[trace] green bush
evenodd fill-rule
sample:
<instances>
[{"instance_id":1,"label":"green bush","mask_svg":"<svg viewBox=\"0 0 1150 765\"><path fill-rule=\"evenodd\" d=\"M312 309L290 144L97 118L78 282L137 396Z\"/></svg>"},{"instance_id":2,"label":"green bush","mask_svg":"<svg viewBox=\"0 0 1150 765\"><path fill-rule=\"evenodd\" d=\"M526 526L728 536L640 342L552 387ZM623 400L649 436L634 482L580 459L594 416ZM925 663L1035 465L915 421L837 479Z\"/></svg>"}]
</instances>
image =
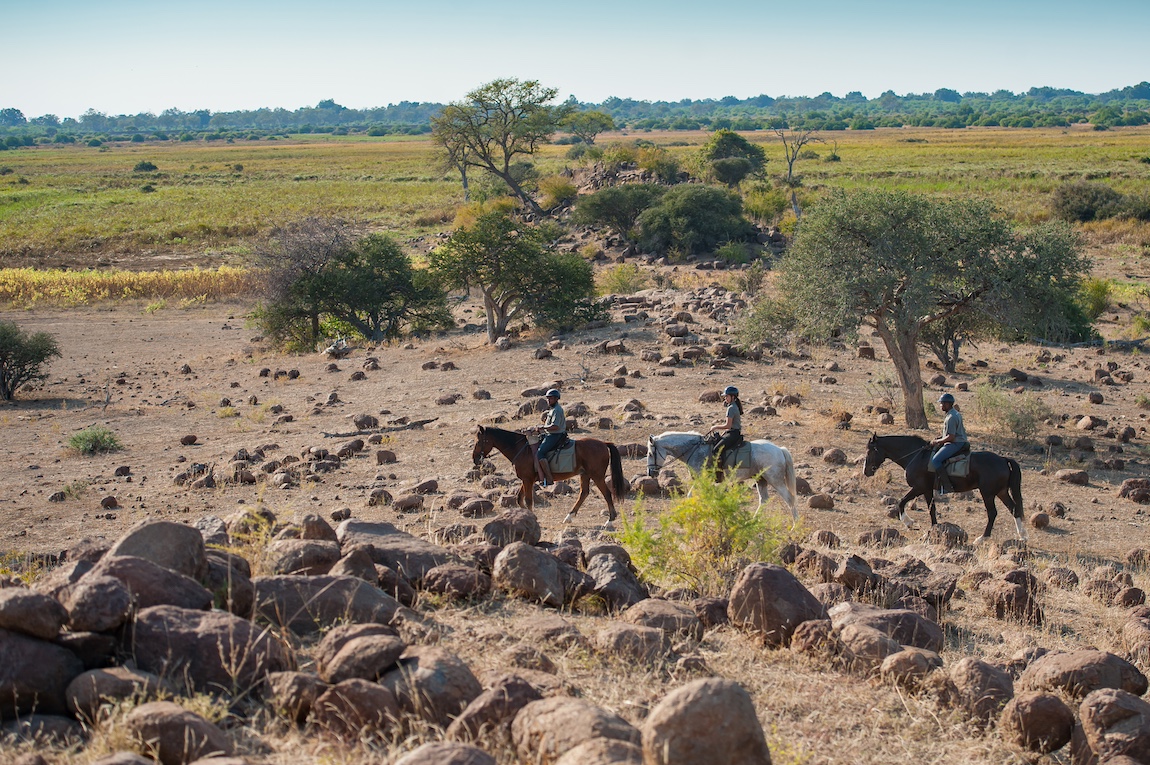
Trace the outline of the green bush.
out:
<instances>
[{"instance_id":1,"label":"green bush","mask_svg":"<svg viewBox=\"0 0 1150 765\"><path fill-rule=\"evenodd\" d=\"M616 535L620 544L626 548L641 575L649 581L664 587L686 586L703 595L726 596L741 570L753 562L779 562L779 550L787 542L791 523L789 517L770 512L756 513L749 485L728 475L722 482L716 482L714 470L706 470L691 479L689 495L677 497L669 510L652 519L645 512L642 499L635 503L633 516L629 521L624 514L621 529Z\"/></svg>"},{"instance_id":2,"label":"green bush","mask_svg":"<svg viewBox=\"0 0 1150 765\"><path fill-rule=\"evenodd\" d=\"M651 173L662 183L671 184L677 183L680 170L680 165L678 159L666 149L654 146L644 146L637 151L637 161L638 167Z\"/></svg>"},{"instance_id":3,"label":"green bush","mask_svg":"<svg viewBox=\"0 0 1150 765\"><path fill-rule=\"evenodd\" d=\"M542 195L541 205L544 210L551 210L574 202L578 195L578 190L575 184L565 177L557 175L544 178L539 182L539 189Z\"/></svg>"},{"instance_id":4,"label":"green bush","mask_svg":"<svg viewBox=\"0 0 1150 765\"><path fill-rule=\"evenodd\" d=\"M658 201L665 192L665 188L652 184L627 184L607 188L580 198L576 205L573 218L575 222L583 225L606 226L622 237L629 240L633 238L637 221L640 215Z\"/></svg>"},{"instance_id":5,"label":"green bush","mask_svg":"<svg viewBox=\"0 0 1150 765\"><path fill-rule=\"evenodd\" d=\"M134 166L133 171L138 173L149 172L154 172L159 168L153 163L146 160L142 160Z\"/></svg>"},{"instance_id":6,"label":"green bush","mask_svg":"<svg viewBox=\"0 0 1150 765\"><path fill-rule=\"evenodd\" d=\"M1051 210L1056 217L1069 222L1085 222L1118 216L1122 211L1124 199L1123 195L1102 183L1086 181L1078 181L1060 186L1054 191L1051 201Z\"/></svg>"},{"instance_id":7,"label":"green bush","mask_svg":"<svg viewBox=\"0 0 1150 765\"><path fill-rule=\"evenodd\" d=\"M716 258L730 264L744 264L750 262L752 255L750 248L744 243L740 242L727 242L715 250L715 254Z\"/></svg>"},{"instance_id":8,"label":"green bush","mask_svg":"<svg viewBox=\"0 0 1150 765\"><path fill-rule=\"evenodd\" d=\"M597 292L601 295L613 294L624 295L632 294L648 287L650 283L648 275L635 264L623 264L607 269L600 273L597 280Z\"/></svg>"},{"instance_id":9,"label":"green bush","mask_svg":"<svg viewBox=\"0 0 1150 765\"><path fill-rule=\"evenodd\" d=\"M736 272L734 279L734 285L737 290L753 297L760 293L765 279L765 269L761 261L756 261L749 268Z\"/></svg>"},{"instance_id":10,"label":"green bush","mask_svg":"<svg viewBox=\"0 0 1150 765\"><path fill-rule=\"evenodd\" d=\"M710 167L711 173L716 180L732 188L738 186L751 172L753 168L750 160L742 157L729 157L712 161Z\"/></svg>"},{"instance_id":11,"label":"green bush","mask_svg":"<svg viewBox=\"0 0 1150 765\"><path fill-rule=\"evenodd\" d=\"M695 184L677 186L667 191L657 203L640 214L637 221L640 232L640 243L647 251L662 253L676 250L686 253L709 252L722 242L747 240L755 234L753 225L743 217L741 198L727 190Z\"/></svg>"},{"instance_id":12,"label":"green bush","mask_svg":"<svg viewBox=\"0 0 1150 765\"><path fill-rule=\"evenodd\" d=\"M603 149L601 157L598 159L608 170L615 170L625 165L634 164L637 160L637 150L635 146L617 142L606 145Z\"/></svg>"},{"instance_id":13,"label":"green bush","mask_svg":"<svg viewBox=\"0 0 1150 765\"><path fill-rule=\"evenodd\" d=\"M94 138L87 141L87 146L95 148L103 145L103 143L100 139Z\"/></svg>"},{"instance_id":14,"label":"green bush","mask_svg":"<svg viewBox=\"0 0 1150 765\"><path fill-rule=\"evenodd\" d=\"M988 384L976 386L973 410L980 424L989 430L1011 436L1020 441L1034 437L1043 421L1053 416L1052 411L1038 395L1029 393L1016 394Z\"/></svg>"},{"instance_id":15,"label":"green bush","mask_svg":"<svg viewBox=\"0 0 1150 765\"><path fill-rule=\"evenodd\" d=\"M112 431L102 426L93 425L72 435L68 440L68 447L82 455L89 455L100 453L116 451L122 448L118 439Z\"/></svg>"},{"instance_id":16,"label":"green bush","mask_svg":"<svg viewBox=\"0 0 1150 765\"><path fill-rule=\"evenodd\" d=\"M0 321L0 399L12 400L20 387L29 382L43 379L47 376L42 368L50 359L61 356L56 340L46 332L27 334L13 321Z\"/></svg>"},{"instance_id":17,"label":"green bush","mask_svg":"<svg viewBox=\"0 0 1150 765\"><path fill-rule=\"evenodd\" d=\"M754 188L747 191L744 200L744 206L746 213L755 219L764 223L775 221L780 216L790 207L790 201L785 189L771 186L767 184L755 184Z\"/></svg>"},{"instance_id":18,"label":"green bush","mask_svg":"<svg viewBox=\"0 0 1150 765\"><path fill-rule=\"evenodd\" d=\"M1091 277L1083 281L1079 289L1078 301L1089 320L1094 321L1109 307L1112 293L1112 284L1108 280Z\"/></svg>"}]
</instances>

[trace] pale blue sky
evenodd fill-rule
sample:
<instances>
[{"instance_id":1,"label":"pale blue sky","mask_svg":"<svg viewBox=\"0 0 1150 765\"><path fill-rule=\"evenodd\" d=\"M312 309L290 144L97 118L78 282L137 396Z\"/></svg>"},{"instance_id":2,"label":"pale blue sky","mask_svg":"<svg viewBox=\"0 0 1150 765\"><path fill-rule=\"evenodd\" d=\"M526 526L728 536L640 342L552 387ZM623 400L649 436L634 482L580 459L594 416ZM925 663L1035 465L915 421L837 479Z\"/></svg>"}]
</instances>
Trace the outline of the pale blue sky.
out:
<instances>
[{"instance_id":1,"label":"pale blue sky","mask_svg":"<svg viewBox=\"0 0 1150 765\"><path fill-rule=\"evenodd\" d=\"M113 115L204 108L214 111L267 107L299 108L328 97L355 109L403 101L449 101L498 76L537 79L581 100L598 102L611 95L649 100L759 95L840 95L857 90L872 98L889 89L901 95L946 87L961 91L1023 90L1046 85L1097 93L1150 79L1150 0L1105 0L1073 4L1065 0L976 0L941 2L827 0L821 3L739 0L709 4L654 0L588 0L560 3L442 0L330 0L326 3L200 0L178 4L156 0L56 0L0 5L5 32L0 51L0 107L19 107L29 118L47 113L75 117L90 107Z\"/></svg>"}]
</instances>

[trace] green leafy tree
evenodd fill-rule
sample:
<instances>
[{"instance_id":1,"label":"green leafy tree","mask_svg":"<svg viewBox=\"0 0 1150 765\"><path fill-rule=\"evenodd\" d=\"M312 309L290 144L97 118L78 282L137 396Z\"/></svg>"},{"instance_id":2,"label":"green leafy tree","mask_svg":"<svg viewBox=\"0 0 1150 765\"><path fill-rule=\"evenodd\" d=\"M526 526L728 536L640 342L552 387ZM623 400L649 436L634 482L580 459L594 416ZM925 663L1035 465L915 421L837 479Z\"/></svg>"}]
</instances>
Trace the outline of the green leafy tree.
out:
<instances>
[{"instance_id":1,"label":"green leafy tree","mask_svg":"<svg viewBox=\"0 0 1150 765\"><path fill-rule=\"evenodd\" d=\"M529 192L522 187L513 172L513 166L520 158L533 156L538 147L547 142L567 113L567 107L550 105L557 93L557 89L543 87L536 81L522 81L512 78L495 80L468 93L464 100L448 104L432 121L432 139L444 150L448 162L460 168L474 167L479 168L501 179L514 194L538 216L543 212Z\"/></svg>"},{"instance_id":2,"label":"green leafy tree","mask_svg":"<svg viewBox=\"0 0 1150 765\"><path fill-rule=\"evenodd\" d=\"M675 250L685 253L706 252L727 241L745 241L754 235L754 226L742 216L742 200L735 194L727 190L698 184L685 184L668 189L657 203L641 213L637 221L640 232L640 244L649 251L660 252Z\"/></svg>"},{"instance_id":3,"label":"green leafy tree","mask_svg":"<svg viewBox=\"0 0 1150 765\"><path fill-rule=\"evenodd\" d=\"M579 198L576 204L573 217L575 222L585 225L606 226L631 243L635 240L636 226L639 216L661 198L667 189L654 184L625 184L606 188Z\"/></svg>"},{"instance_id":4,"label":"green leafy tree","mask_svg":"<svg viewBox=\"0 0 1150 765\"><path fill-rule=\"evenodd\" d=\"M45 331L27 335L14 321L0 321L0 397L4 400L12 400L17 390L24 384L47 377L42 367L51 359L61 355L58 345L53 337Z\"/></svg>"},{"instance_id":5,"label":"green leafy tree","mask_svg":"<svg viewBox=\"0 0 1150 765\"><path fill-rule=\"evenodd\" d=\"M1073 231L1064 224L1048 224L1026 233L1017 233L989 203L977 200L940 200L898 192L838 192L808 214L780 266L779 289L797 331L823 337L862 326L873 328L882 340L894 364L905 401L906 424L914 429L927 427L919 353L925 330L932 324L964 312L983 311L1005 326L1034 327L1062 294L1072 294L1089 264Z\"/></svg>"},{"instance_id":6,"label":"green leafy tree","mask_svg":"<svg viewBox=\"0 0 1150 765\"><path fill-rule=\"evenodd\" d=\"M596 138L599 134L616 129L614 120L610 115L598 110L570 112L563 121L562 127L589 145L593 145Z\"/></svg>"},{"instance_id":7,"label":"green leafy tree","mask_svg":"<svg viewBox=\"0 0 1150 765\"><path fill-rule=\"evenodd\" d=\"M738 133L728 129L715 131L701 152L702 158L721 182L735 185L748 175L761 173L767 161L764 147L752 143ZM736 174L738 168L743 174L734 184L720 176L720 171L727 179ZM722 162L722 169L715 166ZM744 162L733 162L729 160L741 160Z\"/></svg>"},{"instance_id":8,"label":"green leafy tree","mask_svg":"<svg viewBox=\"0 0 1150 765\"><path fill-rule=\"evenodd\" d=\"M715 179L731 188L737 187L752 171L752 164L748 159L741 157L731 157L716 160L711 163L711 171Z\"/></svg>"},{"instance_id":9,"label":"green leafy tree","mask_svg":"<svg viewBox=\"0 0 1150 765\"><path fill-rule=\"evenodd\" d=\"M531 319L543 326L563 326L593 313L594 282L590 264L576 256L556 254L550 250L545 232L505 212L497 210L480 215L471 226L455 232L447 242L428 255L432 268L445 286L452 289L478 289L483 296L488 342L492 343L505 334L510 323L518 319Z\"/></svg>"}]
</instances>

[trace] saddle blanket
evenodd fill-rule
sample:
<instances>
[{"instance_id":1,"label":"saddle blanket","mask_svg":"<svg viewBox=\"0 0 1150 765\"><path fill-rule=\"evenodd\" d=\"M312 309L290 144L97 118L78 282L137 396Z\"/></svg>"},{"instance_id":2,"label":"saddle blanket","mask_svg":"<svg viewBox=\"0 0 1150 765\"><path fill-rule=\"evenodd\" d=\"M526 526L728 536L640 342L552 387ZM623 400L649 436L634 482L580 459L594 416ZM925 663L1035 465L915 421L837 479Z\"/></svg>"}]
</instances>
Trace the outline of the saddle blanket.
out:
<instances>
[{"instance_id":1,"label":"saddle blanket","mask_svg":"<svg viewBox=\"0 0 1150 765\"><path fill-rule=\"evenodd\" d=\"M946 461L943 466L949 476L956 477L966 477L969 473L969 465L970 453L967 452Z\"/></svg>"},{"instance_id":2,"label":"saddle blanket","mask_svg":"<svg viewBox=\"0 0 1150 765\"><path fill-rule=\"evenodd\" d=\"M724 458L723 469L737 469L742 466L748 465L751 460L751 444L745 441L737 447L728 451Z\"/></svg>"},{"instance_id":3,"label":"saddle blanket","mask_svg":"<svg viewBox=\"0 0 1150 765\"><path fill-rule=\"evenodd\" d=\"M575 472L575 441L569 439L565 444L551 452L548 456L547 460L553 475L561 473L571 473Z\"/></svg>"}]
</instances>

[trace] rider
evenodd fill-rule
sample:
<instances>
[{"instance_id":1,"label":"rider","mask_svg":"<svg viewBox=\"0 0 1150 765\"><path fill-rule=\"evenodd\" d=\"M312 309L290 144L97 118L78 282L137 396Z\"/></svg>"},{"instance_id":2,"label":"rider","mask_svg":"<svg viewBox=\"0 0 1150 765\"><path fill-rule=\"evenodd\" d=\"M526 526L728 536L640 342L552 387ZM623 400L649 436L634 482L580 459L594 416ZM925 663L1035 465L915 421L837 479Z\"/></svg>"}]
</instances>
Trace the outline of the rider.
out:
<instances>
[{"instance_id":1,"label":"rider","mask_svg":"<svg viewBox=\"0 0 1150 765\"><path fill-rule=\"evenodd\" d=\"M708 435L719 430L725 430L725 433L716 445L714 450L716 455L717 465L720 471L727 451L732 448L736 447L742 442L741 429L741 416L743 412L743 407L739 398L739 390L733 386L727 386L723 392L723 398L726 405L726 418L724 422L713 425L708 432Z\"/></svg>"},{"instance_id":2,"label":"rider","mask_svg":"<svg viewBox=\"0 0 1150 765\"><path fill-rule=\"evenodd\" d=\"M543 485L547 486L554 482L546 457L566 438L566 419L564 410L559 404L560 392L556 389L550 389L544 394L550 408L546 414L543 423L536 430L545 434L537 449L537 462L540 473L543 477Z\"/></svg>"},{"instance_id":3,"label":"rider","mask_svg":"<svg viewBox=\"0 0 1150 765\"><path fill-rule=\"evenodd\" d=\"M969 444L962 416L956 405L955 397L949 393L943 393L938 400L945 415L943 422L942 436L931 441L931 446L938 449L929 461L929 470L937 473L937 481L940 487L945 491L951 490L946 472L942 467L945 461L959 452Z\"/></svg>"}]
</instances>

